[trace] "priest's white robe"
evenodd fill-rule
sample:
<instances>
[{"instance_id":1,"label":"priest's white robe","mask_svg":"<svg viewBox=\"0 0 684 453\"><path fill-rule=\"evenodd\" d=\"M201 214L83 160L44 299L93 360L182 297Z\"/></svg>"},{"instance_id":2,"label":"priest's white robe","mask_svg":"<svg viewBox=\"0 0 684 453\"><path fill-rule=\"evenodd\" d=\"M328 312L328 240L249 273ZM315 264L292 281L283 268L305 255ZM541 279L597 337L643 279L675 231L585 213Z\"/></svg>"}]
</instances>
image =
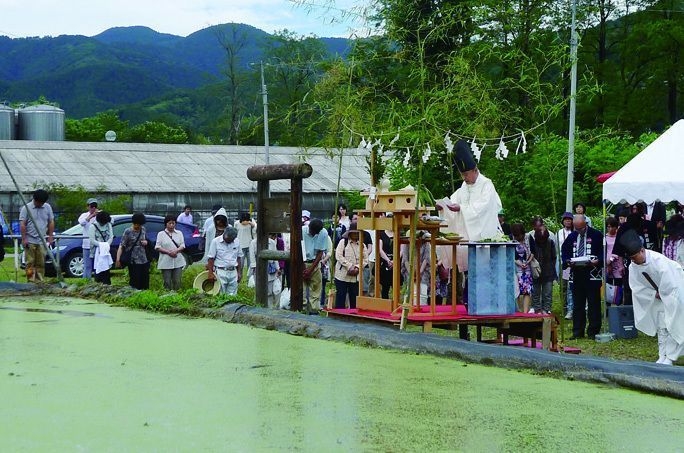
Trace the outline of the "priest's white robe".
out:
<instances>
[{"instance_id":1,"label":"priest's white robe","mask_svg":"<svg viewBox=\"0 0 684 453\"><path fill-rule=\"evenodd\" d=\"M456 233L470 241L477 241L502 235L497 213L503 208L500 198L491 180L480 173L474 184L469 185L464 182L451 196L449 202L460 205L460 211L454 212L445 207L441 212L447 223L446 231ZM467 271L467 246L459 246L457 253L457 264L460 272ZM451 259L445 259L445 263L451 263Z\"/></svg>"},{"instance_id":2,"label":"priest's white robe","mask_svg":"<svg viewBox=\"0 0 684 453\"><path fill-rule=\"evenodd\" d=\"M670 336L670 340L665 351L668 358L674 361L684 352L684 272L678 263L669 259L662 254L649 250L645 250L646 256L645 263L639 265L632 262L629 266L629 283L632 293L635 327L647 335L654 336L659 329L666 328ZM643 273L649 276L658 289L659 300L656 296L656 290Z\"/></svg>"}]
</instances>

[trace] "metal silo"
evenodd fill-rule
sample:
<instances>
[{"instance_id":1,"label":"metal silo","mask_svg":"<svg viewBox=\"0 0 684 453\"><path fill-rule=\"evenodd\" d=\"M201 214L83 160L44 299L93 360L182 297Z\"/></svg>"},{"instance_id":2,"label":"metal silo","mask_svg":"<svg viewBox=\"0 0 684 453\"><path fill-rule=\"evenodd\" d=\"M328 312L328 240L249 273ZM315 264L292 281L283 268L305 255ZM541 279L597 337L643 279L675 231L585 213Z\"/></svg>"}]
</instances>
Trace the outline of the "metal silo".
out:
<instances>
[{"instance_id":1,"label":"metal silo","mask_svg":"<svg viewBox=\"0 0 684 453\"><path fill-rule=\"evenodd\" d=\"M15 109L7 106L3 104L0 104L0 140L11 140L15 139L16 126L15 115Z\"/></svg>"},{"instance_id":2,"label":"metal silo","mask_svg":"<svg viewBox=\"0 0 684 453\"><path fill-rule=\"evenodd\" d=\"M63 141L65 138L65 115L63 110L53 106L47 105L37 105L23 108L18 110L19 139L24 140L49 141Z\"/></svg>"}]
</instances>

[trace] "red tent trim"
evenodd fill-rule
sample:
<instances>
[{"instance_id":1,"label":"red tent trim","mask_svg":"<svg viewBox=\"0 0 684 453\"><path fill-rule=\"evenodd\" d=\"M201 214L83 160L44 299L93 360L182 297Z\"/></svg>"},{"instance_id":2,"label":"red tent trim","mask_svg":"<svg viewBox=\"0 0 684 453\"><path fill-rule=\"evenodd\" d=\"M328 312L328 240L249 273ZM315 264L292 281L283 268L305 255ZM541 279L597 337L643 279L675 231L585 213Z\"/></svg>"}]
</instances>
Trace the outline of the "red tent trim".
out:
<instances>
[{"instance_id":1,"label":"red tent trim","mask_svg":"<svg viewBox=\"0 0 684 453\"><path fill-rule=\"evenodd\" d=\"M596 181L600 183L604 183L606 181L616 173L618 171L614 171L612 172L604 173L599 175L596 177Z\"/></svg>"}]
</instances>

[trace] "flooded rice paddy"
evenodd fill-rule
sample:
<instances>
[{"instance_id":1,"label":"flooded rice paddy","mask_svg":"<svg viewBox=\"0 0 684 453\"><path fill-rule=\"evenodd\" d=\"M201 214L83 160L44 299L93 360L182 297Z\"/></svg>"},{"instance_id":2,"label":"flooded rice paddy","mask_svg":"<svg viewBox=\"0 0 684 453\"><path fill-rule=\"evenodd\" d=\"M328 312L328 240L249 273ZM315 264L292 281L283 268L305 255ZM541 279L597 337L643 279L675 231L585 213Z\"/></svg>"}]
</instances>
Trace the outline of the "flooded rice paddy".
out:
<instances>
[{"instance_id":1,"label":"flooded rice paddy","mask_svg":"<svg viewBox=\"0 0 684 453\"><path fill-rule=\"evenodd\" d=\"M373 349L294 336L206 319L191 319L134 311L78 299L7 297L0 300L0 451L406 451L681 451L684 445L684 401L591 384L562 380L428 356Z\"/></svg>"}]
</instances>

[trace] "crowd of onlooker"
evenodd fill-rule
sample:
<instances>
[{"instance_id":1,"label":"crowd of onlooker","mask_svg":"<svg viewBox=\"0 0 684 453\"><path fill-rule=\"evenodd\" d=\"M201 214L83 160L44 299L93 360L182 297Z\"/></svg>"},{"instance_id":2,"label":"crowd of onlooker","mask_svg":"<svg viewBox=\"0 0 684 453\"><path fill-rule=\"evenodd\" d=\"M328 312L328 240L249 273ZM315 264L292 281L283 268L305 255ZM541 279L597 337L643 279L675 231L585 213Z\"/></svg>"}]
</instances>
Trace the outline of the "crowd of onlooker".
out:
<instances>
[{"instance_id":1,"label":"crowd of onlooker","mask_svg":"<svg viewBox=\"0 0 684 453\"><path fill-rule=\"evenodd\" d=\"M619 205L605 221L605 251L603 233L594 227L583 203L577 203L573 212L562 213L559 231L549 231L542 217L533 217L529 232L522 223L506 224L504 211L498 213L502 231L516 242L515 253L518 310L525 313L550 314L554 283L559 281L565 318L573 321L573 335L581 338L588 320L587 335L592 336L600 332L600 289L605 283L605 299L608 304L631 304L631 295L627 279L629 258L618 240L628 230L636 230L646 249L655 250L684 266L684 217L679 203L668 219L663 203ZM325 224L306 210L302 211L302 249L304 268L302 277L307 311L316 312L327 305L339 309L356 307L360 280L363 293L373 295L377 283L382 299L391 298L394 267L400 266L401 284L409 279L410 268L406 244L402 245L399 258L394 256L394 232L390 229L371 233L357 228L357 214L350 215L345 204L341 204ZM84 277L105 284L111 284L110 269L127 267L130 287L148 289L151 254L145 228L146 218L143 213L132 214L132 225L123 232L120 245L113 257L110 252L113 236L110 214L98 208L98 199L91 198L86 201L87 210L77 220L83 227ZM256 223L249 212L241 212L238 218L231 222L223 206L215 205L204 223L201 243L208 280L218 282L220 292L236 295L239 282L245 277L253 287L256 274ZM26 253L26 276L31 281L41 280L45 273L45 244L53 242L54 218L46 190L38 189L20 213L21 241ZM177 222L194 225L192 207L187 205L179 215L167 215L164 219L164 229L157 234L153 249L158 255L157 264L166 290L179 290L186 265L184 236L176 227ZM427 303L433 277L438 302L449 302L451 282L448 261L438 246L435 269L431 267L430 244L424 240L417 252L420 256L417 282L420 286L420 303ZM269 260L267 264L269 306L278 307L287 296L292 277L288 260ZM268 249L290 251L289 234L270 234ZM332 282L334 286L334 298L328 303L327 286Z\"/></svg>"},{"instance_id":2,"label":"crowd of onlooker","mask_svg":"<svg viewBox=\"0 0 684 453\"><path fill-rule=\"evenodd\" d=\"M575 213L565 212L561 217L561 228L555 233L548 231L542 218L536 216L532 221L532 231L526 232L521 222L508 226L502 212L499 218L504 231L510 231L510 237L517 242L515 255L517 280L519 294L518 303L519 311L527 313L550 313L553 283L559 280L565 318L573 321L573 337L584 337L587 323L586 335L592 337L599 333L601 325L601 289L605 284L605 298L607 305L632 305L631 293L628 281L628 270L630 256L620 242L620 238L630 230L635 230L645 249L660 252L672 260L684 266L684 221L681 204L676 204L671 215L667 217L665 204L657 203L649 206L644 203L616 206L613 213L605 219L605 251L603 233L591 225L591 220L585 213L585 206L579 202L575 207Z\"/></svg>"}]
</instances>

